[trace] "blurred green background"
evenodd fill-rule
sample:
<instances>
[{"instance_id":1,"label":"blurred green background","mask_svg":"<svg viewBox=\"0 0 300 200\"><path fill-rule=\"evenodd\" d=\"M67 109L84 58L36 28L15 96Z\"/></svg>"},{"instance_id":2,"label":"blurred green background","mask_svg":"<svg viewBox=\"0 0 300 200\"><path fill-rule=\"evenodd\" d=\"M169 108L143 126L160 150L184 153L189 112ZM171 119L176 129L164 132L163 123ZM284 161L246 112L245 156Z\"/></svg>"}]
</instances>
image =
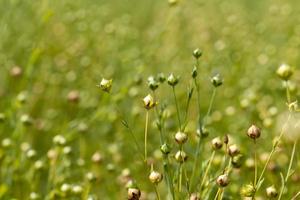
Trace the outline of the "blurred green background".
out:
<instances>
[{"instance_id":1,"label":"blurred green background","mask_svg":"<svg viewBox=\"0 0 300 200\"><path fill-rule=\"evenodd\" d=\"M147 77L163 72L166 76L172 72L180 76L178 91L181 109L185 106L186 89L192 82L190 74L195 63L192 53L195 48L200 48L204 51L200 61L199 77L201 92L202 110L207 109L212 90L210 76L219 72L224 79L224 85L218 90L210 123L210 137L229 133L237 143L242 144L242 151L247 152L251 145L244 133L250 124L255 123L263 127L260 152L271 150L271 138L278 133L277 115L286 110L284 87L275 72L278 66L285 62L294 67L295 73L291 86L299 85L300 43L300 4L298 0L261 0L257 1L241 0L179 0L176 5L169 5L168 0L59 0L24 1L20 0L0 0L0 112L6 116L5 122L0 124L0 139L12 138L14 147L10 152L16 160L8 162L1 158L1 175L0 197L4 199L15 198L24 199L34 190L46 196L46 181L47 171L42 172L39 181L30 176L32 165L31 161L25 161L19 146L26 141L37 151L37 159L42 160L46 163L48 150L53 147L52 138L58 134L65 136L73 151L70 159L71 165L70 169L63 169L61 182L80 183L86 172L93 171L98 175L98 180L91 190L101 199L124 199L127 190L117 177L128 167L143 191L150 192L154 189L147 181L147 175L138 160L130 135L120 122L119 111L126 118L143 145L144 111L141 99L151 92L147 87ZM171 143L176 127L175 108L170 87L165 84L158 88L158 102L168 104L170 115L167 127ZM196 144L196 103L193 97L188 129L192 136L187 152L192 154ZM150 151L155 158L159 147L159 139L158 132L153 124L149 130ZM105 94L95 86L104 78L113 79L112 95ZM100 165L93 165L90 158L97 151L101 153L103 159ZM32 126L24 126L19 119L27 115L32 121ZM246 181L236 180L236 187L232 187L233 194L238 195L237 188ZM296 88L291 91L295 99L300 96ZM77 166L79 157L85 160L84 166ZM1 148L1 157L5 159L6 151ZM11 164L6 174L5 161ZM16 72L16 65L23 71L20 75ZM274 176L269 179L275 182L280 178ZM281 160L278 165L288 165ZM295 187L290 190L294 192L300 188ZM241 172L247 181L246 173ZM161 192L165 193L166 189L162 187ZM154 114L149 117L153 122ZM24 183L37 183L32 185Z\"/></svg>"}]
</instances>

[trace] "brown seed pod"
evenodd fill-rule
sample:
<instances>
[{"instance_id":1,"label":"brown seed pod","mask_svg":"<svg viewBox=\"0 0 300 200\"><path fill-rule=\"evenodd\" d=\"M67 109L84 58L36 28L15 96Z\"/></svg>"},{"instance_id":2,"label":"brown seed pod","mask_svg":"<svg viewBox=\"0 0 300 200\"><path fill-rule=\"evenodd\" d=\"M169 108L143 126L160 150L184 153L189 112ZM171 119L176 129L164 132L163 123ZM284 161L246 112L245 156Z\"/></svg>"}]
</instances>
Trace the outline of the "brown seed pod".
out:
<instances>
[{"instance_id":1,"label":"brown seed pod","mask_svg":"<svg viewBox=\"0 0 300 200\"><path fill-rule=\"evenodd\" d=\"M254 125L250 125L252 126L248 129L247 134L250 138L254 139L254 140L259 138L261 134L261 130L256 126Z\"/></svg>"}]
</instances>

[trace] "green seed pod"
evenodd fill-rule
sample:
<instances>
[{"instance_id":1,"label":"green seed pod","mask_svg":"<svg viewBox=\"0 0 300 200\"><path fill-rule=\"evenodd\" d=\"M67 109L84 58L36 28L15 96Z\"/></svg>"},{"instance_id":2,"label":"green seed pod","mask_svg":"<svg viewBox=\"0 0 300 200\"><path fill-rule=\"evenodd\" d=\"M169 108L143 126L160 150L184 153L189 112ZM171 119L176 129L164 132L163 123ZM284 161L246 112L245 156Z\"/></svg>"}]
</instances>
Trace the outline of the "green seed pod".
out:
<instances>
[{"instance_id":1,"label":"green seed pod","mask_svg":"<svg viewBox=\"0 0 300 200\"><path fill-rule=\"evenodd\" d=\"M40 195L39 194L35 192L31 192L29 198L31 200L36 200L40 199Z\"/></svg>"},{"instance_id":2,"label":"green seed pod","mask_svg":"<svg viewBox=\"0 0 300 200\"><path fill-rule=\"evenodd\" d=\"M157 76L157 78L160 83L164 83L166 79L165 75L163 73L159 73Z\"/></svg>"},{"instance_id":3,"label":"green seed pod","mask_svg":"<svg viewBox=\"0 0 300 200\"><path fill-rule=\"evenodd\" d=\"M31 117L29 115L25 114L23 115L22 115L20 119L23 124L27 126L33 125L31 124L33 123Z\"/></svg>"},{"instance_id":4,"label":"green seed pod","mask_svg":"<svg viewBox=\"0 0 300 200\"><path fill-rule=\"evenodd\" d=\"M154 91L158 88L159 84L155 79L153 76L150 76L148 79L148 87L153 91Z\"/></svg>"},{"instance_id":5,"label":"green seed pod","mask_svg":"<svg viewBox=\"0 0 300 200\"><path fill-rule=\"evenodd\" d=\"M163 178L163 175L160 173L156 171L152 171L149 176L149 179L152 183L157 184L161 182Z\"/></svg>"},{"instance_id":6,"label":"green seed pod","mask_svg":"<svg viewBox=\"0 0 300 200\"><path fill-rule=\"evenodd\" d=\"M88 172L86 175L86 179L90 182L95 182L97 178L96 178L95 174L91 173L93 172Z\"/></svg>"},{"instance_id":7,"label":"green seed pod","mask_svg":"<svg viewBox=\"0 0 300 200\"><path fill-rule=\"evenodd\" d=\"M191 77L195 79L197 76L198 75L197 68L195 65L194 67L191 74L193 76Z\"/></svg>"},{"instance_id":8,"label":"green seed pod","mask_svg":"<svg viewBox=\"0 0 300 200\"><path fill-rule=\"evenodd\" d=\"M78 195L82 194L83 190L83 188L79 185L74 185L72 188L72 193L76 195Z\"/></svg>"},{"instance_id":9,"label":"green seed pod","mask_svg":"<svg viewBox=\"0 0 300 200\"><path fill-rule=\"evenodd\" d=\"M202 51L198 48L193 51L193 56L197 59L199 59L202 55Z\"/></svg>"},{"instance_id":10,"label":"green seed pod","mask_svg":"<svg viewBox=\"0 0 300 200\"><path fill-rule=\"evenodd\" d=\"M168 144L164 143L165 144L161 145L160 149L162 153L166 155L170 153L171 151L171 149Z\"/></svg>"},{"instance_id":11,"label":"green seed pod","mask_svg":"<svg viewBox=\"0 0 300 200\"><path fill-rule=\"evenodd\" d=\"M247 134L250 138L254 139L254 140L259 138L261 134L261 131L257 126L253 125L248 129Z\"/></svg>"},{"instance_id":12,"label":"green seed pod","mask_svg":"<svg viewBox=\"0 0 300 200\"><path fill-rule=\"evenodd\" d=\"M204 127L201 127L201 131L198 127L197 132L197 136L202 137L200 138L204 138L208 137L209 133L208 129Z\"/></svg>"},{"instance_id":13,"label":"green seed pod","mask_svg":"<svg viewBox=\"0 0 300 200\"><path fill-rule=\"evenodd\" d=\"M35 171L36 170L40 170L44 168L44 164L43 161L39 160L37 160L34 164Z\"/></svg>"},{"instance_id":14,"label":"green seed pod","mask_svg":"<svg viewBox=\"0 0 300 200\"><path fill-rule=\"evenodd\" d=\"M277 70L276 72L278 76L282 79L286 81L290 79L290 78L293 74L293 70L292 69L289 65L285 64L281 64Z\"/></svg>"},{"instance_id":15,"label":"green seed pod","mask_svg":"<svg viewBox=\"0 0 300 200\"><path fill-rule=\"evenodd\" d=\"M176 133L175 136L175 141L179 144L184 144L188 139L188 137L186 133L180 131Z\"/></svg>"},{"instance_id":16,"label":"green seed pod","mask_svg":"<svg viewBox=\"0 0 300 200\"><path fill-rule=\"evenodd\" d=\"M60 146L64 146L66 144L66 140L65 137L64 137L61 135L57 135L53 137L53 143L56 145Z\"/></svg>"},{"instance_id":17,"label":"green seed pod","mask_svg":"<svg viewBox=\"0 0 300 200\"><path fill-rule=\"evenodd\" d=\"M108 79L103 78L100 83L99 85L96 85L105 92L109 93L112 87L112 79L108 80Z\"/></svg>"},{"instance_id":18,"label":"green seed pod","mask_svg":"<svg viewBox=\"0 0 300 200\"><path fill-rule=\"evenodd\" d=\"M212 83L214 87L218 87L222 85L223 84L223 80L220 75L221 74L218 74L214 76L211 78L211 83Z\"/></svg>"},{"instance_id":19,"label":"green seed pod","mask_svg":"<svg viewBox=\"0 0 300 200\"><path fill-rule=\"evenodd\" d=\"M220 137L218 137L214 138L211 142L212 146L214 150L218 150L222 148L223 144L222 141Z\"/></svg>"},{"instance_id":20,"label":"green seed pod","mask_svg":"<svg viewBox=\"0 0 300 200\"><path fill-rule=\"evenodd\" d=\"M70 187L72 186L66 183L65 183L61 185L60 189L63 193L67 193L71 191L72 188Z\"/></svg>"},{"instance_id":21,"label":"green seed pod","mask_svg":"<svg viewBox=\"0 0 300 200\"><path fill-rule=\"evenodd\" d=\"M269 186L271 187L266 188L266 193L269 198L274 198L278 196L278 192L276 188L273 186Z\"/></svg>"},{"instance_id":22,"label":"green seed pod","mask_svg":"<svg viewBox=\"0 0 300 200\"><path fill-rule=\"evenodd\" d=\"M168 0L169 5L171 6L175 6L178 2L178 0Z\"/></svg>"},{"instance_id":23,"label":"green seed pod","mask_svg":"<svg viewBox=\"0 0 300 200\"><path fill-rule=\"evenodd\" d=\"M170 74L167 80L168 84L173 87L177 85L179 81L179 77L176 77L172 74L174 73Z\"/></svg>"},{"instance_id":24,"label":"green seed pod","mask_svg":"<svg viewBox=\"0 0 300 200\"><path fill-rule=\"evenodd\" d=\"M12 146L12 140L9 138L4 138L2 141L2 147L4 148L8 148Z\"/></svg>"},{"instance_id":25,"label":"green seed pod","mask_svg":"<svg viewBox=\"0 0 300 200\"><path fill-rule=\"evenodd\" d=\"M255 189L253 185L251 184L246 184L248 185L244 185L241 189L240 194L241 192L241 196L246 197L252 197L255 193Z\"/></svg>"},{"instance_id":26,"label":"green seed pod","mask_svg":"<svg viewBox=\"0 0 300 200\"><path fill-rule=\"evenodd\" d=\"M239 154L235 156L232 158L231 164L232 164L234 168L240 168L241 167L243 162L244 162L244 158L242 154Z\"/></svg>"},{"instance_id":27,"label":"green seed pod","mask_svg":"<svg viewBox=\"0 0 300 200\"><path fill-rule=\"evenodd\" d=\"M26 152L26 156L28 159L32 159L36 157L36 151L32 149L30 149Z\"/></svg>"},{"instance_id":28,"label":"green seed pod","mask_svg":"<svg viewBox=\"0 0 300 200\"><path fill-rule=\"evenodd\" d=\"M227 174L223 174L219 176L218 177L216 181L217 184L221 187L226 187L229 183L229 178Z\"/></svg>"}]
</instances>

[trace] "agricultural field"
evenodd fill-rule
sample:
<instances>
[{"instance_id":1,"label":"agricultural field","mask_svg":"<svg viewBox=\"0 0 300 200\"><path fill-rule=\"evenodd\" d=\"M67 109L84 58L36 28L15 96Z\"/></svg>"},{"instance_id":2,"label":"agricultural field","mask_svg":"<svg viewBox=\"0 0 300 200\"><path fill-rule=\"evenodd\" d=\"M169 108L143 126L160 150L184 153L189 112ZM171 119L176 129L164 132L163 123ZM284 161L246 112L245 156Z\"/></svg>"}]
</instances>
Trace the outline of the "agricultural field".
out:
<instances>
[{"instance_id":1,"label":"agricultural field","mask_svg":"<svg viewBox=\"0 0 300 200\"><path fill-rule=\"evenodd\" d=\"M89 0L0 0L0 200L119 200L123 199L136 200L300 200L300 111L297 100L300 96L300 2L296 0Z\"/></svg>"}]
</instances>

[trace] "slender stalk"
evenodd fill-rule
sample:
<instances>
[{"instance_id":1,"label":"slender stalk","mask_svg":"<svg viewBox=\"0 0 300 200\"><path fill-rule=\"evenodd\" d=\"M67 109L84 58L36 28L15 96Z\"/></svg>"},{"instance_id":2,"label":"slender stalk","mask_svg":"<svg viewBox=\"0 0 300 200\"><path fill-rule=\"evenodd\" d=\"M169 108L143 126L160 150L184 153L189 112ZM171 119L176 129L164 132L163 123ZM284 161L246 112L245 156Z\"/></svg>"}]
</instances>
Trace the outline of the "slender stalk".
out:
<instances>
[{"instance_id":1,"label":"slender stalk","mask_svg":"<svg viewBox=\"0 0 300 200\"><path fill-rule=\"evenodd\" d=\"M296 200L299 195L300 197L300 191L294 196L293 196L291 200Z\"/></svg>"},{"instance_id":2,"label":"slender stalk","mask_svg":"<svg viewBox=\"0 0 300 200\"><path fill-rule=\"evenodd\" d=\"M201 184L200 185L200 191L201 193L204 184L207 178L209 170L210 170L211 164L213 160L215 155L215 151L213 151L210 158L207 166L203 177L202 180Z\"/></svg>"},{"instance_id":3,"label":"slender stalk","mask_svg":"<svg viewBox=\"0 0 300 200\"><path fill-rule=\"evenodd\" d=\"M283 194L283 192L285 188L287 182L290 175L293 162L295 154L296 147L297 143L297 140L296 140L293 145L293 148L289 164L288 170L284 180L282 184L282 185L278 199L279 200L280 200Z\"/></svg>"},{"instance_id":4,"label":"slender stalk","mask_svg":"<svg viewBox=\"0 0 300 200\"><path fill-rule=\"evenodd\" d=\"M179 126L180 131L182 128L181 124L180 113L177 99L175 91L175 87L173 85L172 90L173 88L173 93L176 106L177 114L177 115Z\"/></svg>"},{"instance_id":5,"label":"slender stalk","mask_svg":"<svg viewBox=\"0 0 300 200\"><path fill-rule=\"evenodd\" d=\"M257 149L256 141L254 138L254 165L255 169L254 180L253 185L254 183L254 188L256 188L257 180L257 152L256 147Z\"/></svg>"},{"instance_id":6,"label":"slender stalk","mask_svg":"<svg viewBox=\"0 0 300 200\"><path fill-rule=\"evenodd\" d=\"M285 81L286 85L285 83L286 87L286 91L287 103L290 104L291 102L291 97L289 87L289 81L287 80Z\"/></svg>"},{"instance_id":7,"label":"slender stalk","mask_svg":"<svg viewBox=\"0 0 300 200\"><path fill-rule=\"evenodd\" d=\"M144 161L147 162L147 141L148 127L149 113L148 109L146 112L145 130L144 137Z\"/></svg>"},{"instance_id":8,"label":"slender stalk","mask_svg":"<svg viewBox=\"0 0 300 200\"><path fill-rule=\"evenodd\" d=\"M218 188L217 192L214 198L214 200L218 200L219 195L221 191L221 190L222 189Z\"/></svg>"},{"instance_id":9,"label":"slender stalk","mask_svg":"<svg viewBox=\"0 0 300 200\"><path fill-rule=\"evenodd\" d=\"M212 96L210 100L209 107L206 114L204 118L204 120L206 120L207 116L208 118L211 112L213 103L215 98L216 92L216 87L215 89L214 87ZM204 121L204 125L206 122L207 121Z\"/></svg>"},{"instance_id":10,"label":"slender stalk","mask_svg":"<svg viewBox=\"0 0 300 200\"><path fill-rule=\"evenodd\" d=\"M157 199L158 200L160 200L160 196L158 191L157 184L155 184L154 188L155 186L155 191Z\"/></svg>"}]
</instances>

